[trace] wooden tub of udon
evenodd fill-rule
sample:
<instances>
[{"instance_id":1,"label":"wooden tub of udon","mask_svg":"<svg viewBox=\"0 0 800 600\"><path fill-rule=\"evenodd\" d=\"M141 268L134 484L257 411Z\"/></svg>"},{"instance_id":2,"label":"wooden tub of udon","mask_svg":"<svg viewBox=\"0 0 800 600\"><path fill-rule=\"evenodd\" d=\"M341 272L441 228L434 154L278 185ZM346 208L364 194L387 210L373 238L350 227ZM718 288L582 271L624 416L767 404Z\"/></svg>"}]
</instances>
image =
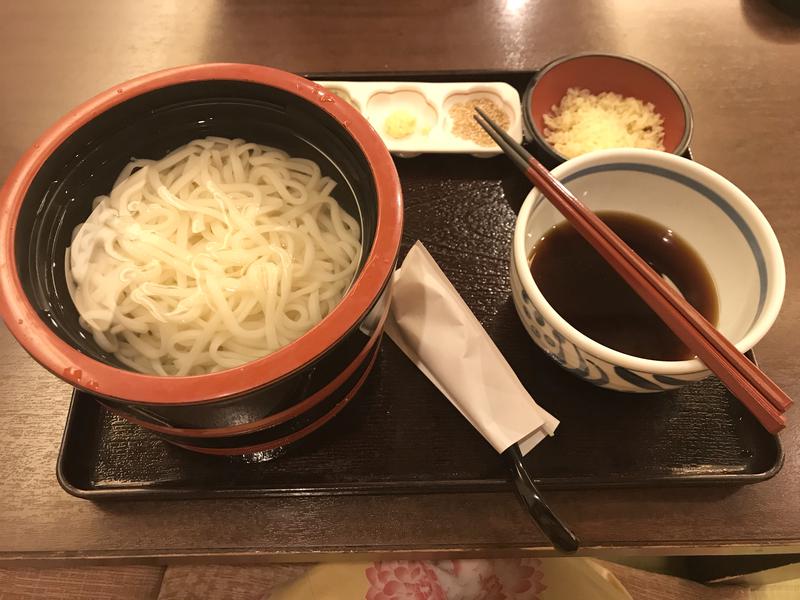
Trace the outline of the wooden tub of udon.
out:
<instances>
[{"instance_id":1,"label":"wooden tub of udon","mask_svg":"<svg viewBox=\"0 0 800 600\"><path fill-rule=\"evenodd\" d=\"M42 135L18 162L2 189L0 209L0 313L14 336L39 363L72 385L90 392L111 410L185 448L213 454L238 454L278 448L291 444L321 427L346 405L367 378L378 351L388 304L390 276L398 254L402 222L401 190L393 162L381 140L356 110L308 80L274 69L250 65L216 64L177 68L148 75L110 89L70 112ZM216 372L185 375L157 375L135 371L97 343L81 324L69 291L63 264L74 228L91 214L93 198L108 193L121 168L132 158L159 159L191 140L211 136L237 138L278 148L318 163L324 175L336 181L336 198L342 208L361 223L361 253L351 285L327 316L300 337L261 358Z\"/></svg>"}]
</instances>

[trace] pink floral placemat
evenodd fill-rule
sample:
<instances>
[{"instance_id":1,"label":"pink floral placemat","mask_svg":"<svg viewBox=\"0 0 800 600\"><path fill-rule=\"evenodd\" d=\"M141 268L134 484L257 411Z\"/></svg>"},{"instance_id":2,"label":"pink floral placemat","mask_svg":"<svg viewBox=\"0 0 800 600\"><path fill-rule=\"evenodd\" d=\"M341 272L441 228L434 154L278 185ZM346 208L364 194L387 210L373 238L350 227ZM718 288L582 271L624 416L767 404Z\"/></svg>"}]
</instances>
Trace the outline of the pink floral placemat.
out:
<instances>
[{"instance_id":1,"label":"pink floral placemat","mask_svg":"<svg viewBox=\"0 0 800 600\"><path fill-rule=\"evenodd\" d=\"M390 561L367 563L317 565L296 581L278 588L269 596L270 600L338 600L362 598L371 600L635 600L615 575L599 561L578 558L550 559L500 559L425 561ZM681 600L693 599L684 588ZM705 590L705 586L694 585Z\"/></svg>"},{"instance_id":2,"label":"pink floral placemat","mask_svg":"<svg viewBox=\"0 0 800 600\"><path fill-rule=\"evenodd\" d=\"M781 600L800 597L800 580L770 584L756 590L729 585L708 586L686 580L586 558L548 558L544 559L497 559L429 561L390 561L363 563L336 563L312 565L200 565L52 568L0 568L0 600L173 600L601 600ZM770 581L779 581L774 574Z\"/></svg>"}]
</instances>

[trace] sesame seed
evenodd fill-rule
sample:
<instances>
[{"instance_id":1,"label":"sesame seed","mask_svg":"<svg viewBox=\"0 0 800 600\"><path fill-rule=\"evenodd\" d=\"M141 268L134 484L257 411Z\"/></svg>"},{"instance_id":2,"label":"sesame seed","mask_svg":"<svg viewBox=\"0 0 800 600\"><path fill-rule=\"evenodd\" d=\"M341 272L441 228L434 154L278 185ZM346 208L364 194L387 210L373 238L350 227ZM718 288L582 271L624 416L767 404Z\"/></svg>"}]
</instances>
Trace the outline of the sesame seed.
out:
<instances>
[{"instance_id":1,"label":"sesame seed","mask_svg":"<svg viewBox=\"0 0 800 600\"><path fill-rule=\"evenodd\" d=\"M508 129L510 122L507 112L489 98L479 98L452 105L448 111L453 123L451 131L457 137L471 141L483 146L494 146L494 141L474 119L476 107L482 109L490 119L503 129Z\"/></svg>"}]
</instances>

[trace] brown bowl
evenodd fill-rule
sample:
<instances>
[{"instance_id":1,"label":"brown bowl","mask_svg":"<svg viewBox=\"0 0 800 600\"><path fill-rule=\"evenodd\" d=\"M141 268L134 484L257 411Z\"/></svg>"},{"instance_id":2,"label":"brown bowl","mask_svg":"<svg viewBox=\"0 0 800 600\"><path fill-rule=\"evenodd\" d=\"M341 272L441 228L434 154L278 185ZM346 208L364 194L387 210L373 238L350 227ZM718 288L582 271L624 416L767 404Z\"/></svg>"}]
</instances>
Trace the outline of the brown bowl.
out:
<instances>
[{"instance_id":1,"label":"brown bowl","mask_svg":"<svg viewBox=\"0 0 800 600\"><path fill-rule=\"evenodd\" d=\"M207 64L158 72L118 85L71 111L43 134L18 162L0 193L0 314L17 340L43 366L72 385L98 396L107 407L185 447L212 453L241 453L279 447L293 442L321 426L351 399L369 372L378 348L388 304L390 277L398 254L402 225L401 189L394 164L381 139L357 110L309 80L278 70L254 65ZM210 135L237 137L282 148L293 155L313 159L338 183L336 196L343 208L362 223L362 259L354 283L332 313L298 340L265 357L232 369L202 376L162 377L132 372L96 345L82 329L67 289L63 264L72 229L89 215L93 198L110 190L117 174L132 156L158 158L193 139Z\"/></svg>"},{"instance_id":2,"label":"brown bowl","mask_svg":"<svg viewBox=\"0 0 800 600\"><path fill-rule=\"evenodd\" d=\"M558 163L568 159L558 152L544 139L544 115L559 103L569 88L576 87L589 90L593 94L604 92L614 92L625 97L631 96L653 104L656 110L664 119L664 141L665 151L682 156L688 148L693 130L693 120L691 108L685 94L671 78L655 67L632 57L608 54L587 53L565 56L551 62L539 71L529 85L523 97L523 116L526 128L533 141Z\"/></svg>"}]
</instances>

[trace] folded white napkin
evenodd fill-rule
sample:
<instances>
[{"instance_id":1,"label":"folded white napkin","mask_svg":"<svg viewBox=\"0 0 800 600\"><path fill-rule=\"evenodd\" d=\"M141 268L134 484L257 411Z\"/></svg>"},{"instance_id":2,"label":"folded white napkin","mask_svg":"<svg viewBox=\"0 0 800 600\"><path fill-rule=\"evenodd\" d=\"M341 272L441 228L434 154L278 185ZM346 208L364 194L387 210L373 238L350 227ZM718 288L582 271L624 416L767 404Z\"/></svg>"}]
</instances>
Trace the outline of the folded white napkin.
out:
<instances>
[{"instance_id":1,"label":"folded white napkin","mask_svg":"<svg viewBox=\"0 0 800 600\"><path fill-rule=\"evenodd\" d=\"M401 267L394 274L391 306L386 325L387 334L499 453L518 442L523 453L527 453L548 435L553 435L559 421L535 403L479 322L420 241L410 249Z\"/></svg>"}]
</instances>

